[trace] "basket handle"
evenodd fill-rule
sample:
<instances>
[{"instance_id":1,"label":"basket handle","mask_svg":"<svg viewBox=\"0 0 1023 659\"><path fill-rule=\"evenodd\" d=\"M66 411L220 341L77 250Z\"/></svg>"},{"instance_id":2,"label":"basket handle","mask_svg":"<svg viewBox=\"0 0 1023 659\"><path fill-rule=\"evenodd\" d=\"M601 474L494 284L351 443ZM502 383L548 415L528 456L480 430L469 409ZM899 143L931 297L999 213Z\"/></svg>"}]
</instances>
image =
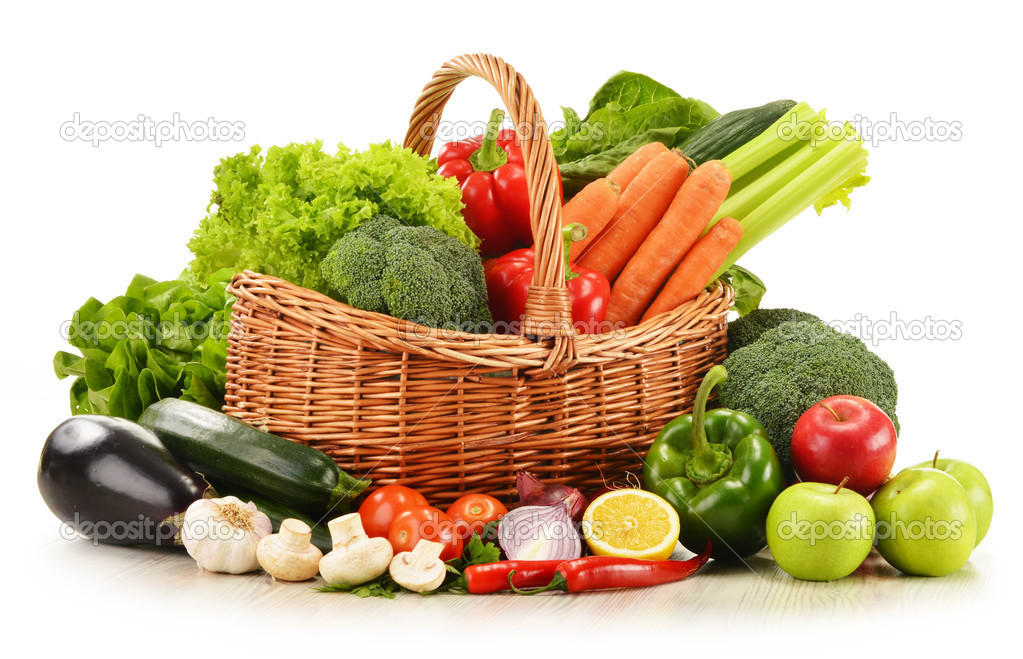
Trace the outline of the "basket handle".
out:
<instances>
[{"instance_id":1,"label":"basket handle","mask_svg":"<svg viewBox=\"0 0 1023 659\"><path fill-rule=\"evenodd\" d=\"M539 105L524 78L499 57L486 54L466 54L451 59L436 71L416 102L403 145L428 158L443 110L456 84L471 76L477 76L490 83L498 92L510 115L521 143L530 207L530 224L536 242L534 278L527 297L522 333L547 338L565 339L561 348L552 352L545 371L574 354L574 332L571 315L571 302L565 283L559 179L560 175Z\"/></svg>"}]
</instances>

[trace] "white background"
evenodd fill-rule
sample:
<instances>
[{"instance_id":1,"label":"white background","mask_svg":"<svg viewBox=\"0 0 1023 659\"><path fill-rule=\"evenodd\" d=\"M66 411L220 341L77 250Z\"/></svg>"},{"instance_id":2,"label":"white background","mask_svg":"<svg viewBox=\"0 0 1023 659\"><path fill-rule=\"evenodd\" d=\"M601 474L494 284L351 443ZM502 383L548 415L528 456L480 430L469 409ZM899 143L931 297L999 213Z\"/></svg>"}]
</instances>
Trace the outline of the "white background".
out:
<instances>
[{"instance_id":1,"label":"white background","mask_svg":"<svg viewBox=\"0 0 1023 659\"><path fill-rule=\"evenodd\" d=\"M753 250L742 262L766 281L765 305L802 307L828 320L939 321L961 328L958 341L888 339L874 349L893 366L900 385L898 414L902 424L897 469L928 458L936 451L974 463L988 474L995 495L995 524L979 551L1000 587L962 611L953 601L926 619L880 612L866 629L848 629L853 645L834 637L835 646L867 653L975 642L1003 625L1011 605L998 594L1018 592L1019 419L1018 248L1020 237L1019 41L1016 21L978 3L863 4L859 3L772 3L759 9L730 3L498 4L415 3L400 7L379 3L286 4L177 3L154 10L140 4L43 6L5 11L0 34L2 67L4 304L2 400L6 411L4 554L6 600L33 604L14 635L39 641L57 630L139 643L186 620L192 633L204 633L198 617L161 604L162 594L113 589L71 599L62 596L89 565L32 560L34 550L59 541L57 524L36 493L35 469L42 440L68 414L67 383L55 381L50 364L62 324L89 295L105 300L122 292L136 271L161 279L175 277L190 259L185 243L205 212L217 159L259 145L318 139L360 148L373 141L402 139L411 105L432 72L450 55L481 50L501 55L526 76L551 122L566 104L584 113L593 90L618 69L642 72L723 112L781 98L803 99L832 118L959 122L959 141L888 140L870 148L870 185L853 193L853 210L831 209L819 218L807 212ZM244 140L238 142L68 143L58 131L76 112L85 120L169 119L244 121ZM457 647L513 649L495 630L511 631L522 651L581 643L567 621L546 620L534 636L511 621L488 621L481 636L462 638ZM749 633L745 647L792 651L815 639L813 618ZM449 119L483 120L499 98L476 79L461 85L445 113ZM306 646L310 652L345 651L346 637L384 647L388 632L361 627L351 607L334 635ZM728 630L679 629L675 651L707 644ZM265 643L302 624L282 609L278 629L263 630ZM399 651L439 653L443 642L408 641ZM437 629L438 638L454 633L449 621ZM627 641L628 629L607 631Z\"/></svg>"}]
</instances>

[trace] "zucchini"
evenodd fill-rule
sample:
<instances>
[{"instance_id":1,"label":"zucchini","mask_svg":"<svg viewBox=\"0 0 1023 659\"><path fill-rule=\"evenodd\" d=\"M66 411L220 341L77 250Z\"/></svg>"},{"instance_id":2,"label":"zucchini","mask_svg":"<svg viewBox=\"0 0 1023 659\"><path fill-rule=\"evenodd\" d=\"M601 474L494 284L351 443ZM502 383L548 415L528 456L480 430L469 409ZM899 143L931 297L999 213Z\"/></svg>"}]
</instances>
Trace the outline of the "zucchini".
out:
<instances>
[{"instance_id":1,"label":"zucchini","mask_svg":"<svg viewBox=\"0 0 1023 659\"><path fill-rule=\"evenodd\" d=\"M173 455L199 473L217 489L231 489L225 485L244 488L295 510L318 516L354 499L368 486L369 480L355 478L339 469L333 459L318 450L259 430L220 412L195 403L172 398L167 398L150 405L139 419L139 423L153 432Z\"/></svg>"},{"instance_id":2,"label":"zucchini","mask_svg":"<svg viewBox=\"0 0 1023 659\"><path fill-rule=\"evenodd\" d=\"M697 166L709 160L722 159L766 130L797 104L793 100L777 100L758 107L732 111L722 115L702 127L687 138L679 147L685 156L694 161Z\"/></svg>"},{"instance_id":3,"label":"zucchini","mask_svg":"<svg viewBox=\"0 0 1023 659\"><path fill-rule=\"evenodd\" d=\"M234 496L245 502L251 502L255 504L258 510L267 515L271 520L273 533L279 532L280 526L285 519L292 518L301 520L308 525L312 531L311 543L325 554L332 550L332 542L329 531L326 525L326 515L323 519L323 523L318 523L315 519L300 512L291 509L256 493L236 487L217 492L217 496ZM336 511L330 514L330 518L349 511Z\"/></svg>"}]
</instances>

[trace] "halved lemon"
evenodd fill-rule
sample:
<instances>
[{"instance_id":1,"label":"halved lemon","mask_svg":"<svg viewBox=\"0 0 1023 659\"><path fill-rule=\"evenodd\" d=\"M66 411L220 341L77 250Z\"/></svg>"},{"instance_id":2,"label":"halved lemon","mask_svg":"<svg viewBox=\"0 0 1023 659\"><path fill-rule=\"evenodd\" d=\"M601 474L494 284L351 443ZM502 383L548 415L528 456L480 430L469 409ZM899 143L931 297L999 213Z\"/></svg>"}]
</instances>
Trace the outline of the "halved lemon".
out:
<instances>
[{"instance_id":1,"label":"halved lemon","mask_svg":"<svg viewBox=\"0 0 1023 659\"><path fill-rule=\"evenodd\" d=\"M640 489L618 489L606 493L593 500L584 513L582 527L584 537L591 551L596 555L655 560L667 560L674 551L680 530L679 516L670 504L658 495Z\"/></svg>"}]
</instances>

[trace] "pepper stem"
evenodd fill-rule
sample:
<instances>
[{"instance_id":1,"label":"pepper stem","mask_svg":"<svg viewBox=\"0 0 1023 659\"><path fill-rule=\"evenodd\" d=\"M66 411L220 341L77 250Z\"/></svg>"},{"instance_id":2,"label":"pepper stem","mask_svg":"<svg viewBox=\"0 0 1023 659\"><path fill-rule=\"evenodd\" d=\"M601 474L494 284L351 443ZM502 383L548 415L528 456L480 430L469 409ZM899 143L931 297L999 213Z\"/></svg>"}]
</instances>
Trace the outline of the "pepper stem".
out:
<instances>
[{"instance_id":1,"label":"pepper stem","mask_svg":"<svg viewBox=\"0 0 1023 659\"><path fill-rule=\"evenodd\" d=\"M512 569L508 575L508 580L510 588L514 593L521 595L531 595L556 589L568 591L567 581L562 573L556 573L551 582L544 586L532 589L521 589L516 587L513 582L513 578L517 571Z\"/></svg>"},{"instance_id":2,"label":"pepper stem","mask_svg":"<svg viewBox=\"0 0 1023 659\"><path fill-rule=\"evenodd\" d=\"M508 154L497 146L497 138L505 115L504 111L498 108L492 111L480 147L470 155L469 161L475 171L491 172L507 163Z\"/></svg>"},{"instance_id":3,"label":"pepper stem","mask_svg":"<svg viewBox=\"0 0 1023 659\"><path fill-rule=\"evenodd\" d=\"M574 242L578 242L586 238L588 234L588 228L584 225L580 223L574 223L564 227L562 232L564 244L563 254L565 269L565 282L570 281L581 275L571 270L571 266L569 256L571 246Z\"/></svg>"},{"instance_id":4,"label":"pepper stem","mask_svg":"<svg viewBox=\"0 0 1023 659\"><path fill-rule=\"evenodd\" d=\"M705 423L706 404L714 387L728 379L727 371L723 366L717 365L710 369L702 381L694 401L694 409L692 417L692 448L686 462L686 476L699 487L720 479L731 467L733 462L731 452L728 447L720 444L711 444L707 439Z\"/></svg>"}]
</instances>

